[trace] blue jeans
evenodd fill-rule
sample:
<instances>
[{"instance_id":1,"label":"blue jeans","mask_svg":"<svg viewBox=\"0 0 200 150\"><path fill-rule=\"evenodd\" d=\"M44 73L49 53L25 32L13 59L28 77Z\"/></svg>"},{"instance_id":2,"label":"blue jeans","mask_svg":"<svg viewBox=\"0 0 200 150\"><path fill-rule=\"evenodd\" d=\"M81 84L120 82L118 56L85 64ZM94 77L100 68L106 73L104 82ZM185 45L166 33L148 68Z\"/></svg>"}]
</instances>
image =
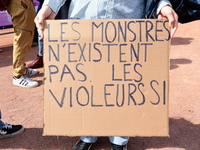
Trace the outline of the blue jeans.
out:
<instances>
[{"instance_id":1,"label":"blue jeans","mask_svg":"<svg viewBox=\"0 0 200 150\"><path fill-rule=\"evenodd\" d=\"M0 128L1 130L4 125L4 123L0 120ZM1 110L0 112L0 118L1 120Z\"/></svg>"},{"instance_id":2,"label":"blue jeans","mask_svg":"<svg viewBox=\"0 0 200 150\"><path fill-rule=\"evenodd\" d=\"M38 54L39 56L43 56L43 38L42 40L40 35L38 35Z\"/></svg>"},{"instance_id":3,"label":"blue jeans","mask_svg":"<svg viewBox=\"0 0 200 150\"><path fill-rule=\"evenodd\" d=\"M0 119L0 131L4 125L4 124Z\"/></svg>"},{"instance_id":4,"label":"blue jeans","mask_svg":"<svg viewBox=\"0 0 200 150\"><path fill-rule=\"evenodd\" d=\"M109 138L110 142L117 145L126 145L128 143L129 137L115 137L117 136L113 137L114 136L110 137ZM96 142L98 137L90 136L81 136L80 139L84 142L88 143L92 143Z\"/></svg>"}]
</instances>

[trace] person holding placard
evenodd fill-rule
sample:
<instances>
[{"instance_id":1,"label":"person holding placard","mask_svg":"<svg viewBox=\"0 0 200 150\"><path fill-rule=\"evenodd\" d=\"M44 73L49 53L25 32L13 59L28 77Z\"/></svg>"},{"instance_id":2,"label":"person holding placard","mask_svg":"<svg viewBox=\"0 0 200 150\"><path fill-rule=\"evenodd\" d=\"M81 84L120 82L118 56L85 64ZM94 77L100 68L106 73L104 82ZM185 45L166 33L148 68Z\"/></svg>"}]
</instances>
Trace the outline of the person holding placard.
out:
<instances>
[{"instance_id":1,"label":"person holding placard","mask_svg":"<svg viewBox=\"0 0 200 150\"><path fill-rule=\"evenodd\" d=\"M169 25L171 28L171 36L172 38L178 27L178 16L172 8L170 2L167 0L160 0L156 1L152 0L99 0L72 0L69 10L69 19L136 19L147 18L150 13L154 13L160 19L169 19ZM44 27L43 22L46 19L54 19L60 8L64 4L65 0L59 1L49 0L45 0L42 8L39 12L35 19L36 25L41 36L43 37L43 31ZM73 148L73 150L88 150L97 139L99 137L87 136L82 136ZM109 137L110 141L112 144L112 150L123 150L127 149L127 144L130 137ZM153 11L155 7L157 10Z\"/></svg>"}]
</instances>

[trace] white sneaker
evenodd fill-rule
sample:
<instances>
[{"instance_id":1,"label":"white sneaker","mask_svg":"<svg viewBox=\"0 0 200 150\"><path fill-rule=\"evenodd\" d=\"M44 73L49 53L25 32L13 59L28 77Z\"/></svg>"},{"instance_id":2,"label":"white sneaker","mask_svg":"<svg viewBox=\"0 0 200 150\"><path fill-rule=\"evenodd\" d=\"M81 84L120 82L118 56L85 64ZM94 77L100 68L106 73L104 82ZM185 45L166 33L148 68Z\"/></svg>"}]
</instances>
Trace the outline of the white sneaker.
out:
<instances>
[{"instance_id":1,"label":"white sneaker","mask_svg":"<svg viewBox=\"0 0 200 150\"><path fill-rule=\"evenodd\" d=\"M28 76L32 76L38 74L40 72L38 70L29 68L26 68L26 70L24 74L24 75Z\"/></svg>"},{"instance_id":2,"label":"white sneaker","mask_svg":"<svg viewBox=\"0 0 200 150\"><path fill-rule=\"evenodd\" d=\"M31 79L24 75L23 74L20 78L16 78L14 75L13 80L13 84L17 86L24 87L28 87L29 88L38 86L38 82Z\"/></svg>"}]
</instances>

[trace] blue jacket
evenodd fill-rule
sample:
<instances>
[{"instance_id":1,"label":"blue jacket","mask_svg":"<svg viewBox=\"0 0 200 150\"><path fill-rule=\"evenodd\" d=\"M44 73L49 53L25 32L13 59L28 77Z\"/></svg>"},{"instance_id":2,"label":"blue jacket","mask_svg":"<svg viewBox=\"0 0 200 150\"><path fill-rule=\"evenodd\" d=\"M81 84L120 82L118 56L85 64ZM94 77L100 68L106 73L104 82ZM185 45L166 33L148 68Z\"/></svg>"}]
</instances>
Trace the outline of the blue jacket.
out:
<instances>
[{"instance_id":1,"label":"blue jacket","mask_svg":"<svg viewBox=\"0 0 200 150\"><path fill-rule=\"evenodd\" d=\"M175 10L179 17L179 22L181 23L185 23L200 19L200 0L170 0L172 4L173 9Z\"/></svg>"},{"instance_id":2,"label":"blue jacket","mask_svg":"<svg viewBox=\"0 0 200 150\"><path fill-rule=\"evenodd\" d=\"M173 8L177 14L179 18L179 22L182 23L187 23L192 21L199 20L200 18L200 0L170 0L171 3ZM156 16L156 10L158 2L158 0L154 0L153 3L151 0L151 3L149 7L149 12L147 18L155 18Z\"/></svg>"},{"instance_id":3,"label":"blue jacket","mask_svg":"<svg viewBox=\"0 0 200 150\"><path fill-rule=\"evenodd\" d=\"M152 0L101 0L72 0L69 10L69 18L72 19L119 19L123 18L124 19L128 19L147 18L147 17L151 10L152 8L153 10L156 5L155 11L159 11L162 7L166 5L170 5L170 4L169 0L156 0L158 1ZM66 0L45 0L43 5L47 5L56 13L57 13Z\"/></svg>"}]
</instances>

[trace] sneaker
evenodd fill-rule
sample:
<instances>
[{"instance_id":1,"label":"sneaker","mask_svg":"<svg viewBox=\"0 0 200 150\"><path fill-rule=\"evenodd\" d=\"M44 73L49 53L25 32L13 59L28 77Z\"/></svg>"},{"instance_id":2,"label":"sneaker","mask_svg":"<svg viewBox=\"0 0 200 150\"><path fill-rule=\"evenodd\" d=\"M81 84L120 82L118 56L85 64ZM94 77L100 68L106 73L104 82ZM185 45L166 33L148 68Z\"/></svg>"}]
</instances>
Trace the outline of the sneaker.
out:
<instances>
[{"instance_id":1,"label":"sneaker","mask_svg":"<svg viewBox=\"0 0 200 150\"><path fill-rule=\"evenodd\" d=\"M0 128L0 140L2 138L13 137L20 134L24 131L24 127L21 125L15 125L5 124L1 130Z\"/></svg>"},{"instance_id":2,"label":"sneaker","mask_svg":"<svg viewBox=\"0 0 200 150\"><path fill-rule=\"evenodd\" d=\"M112 147L111 150L127 150L127 145L117 145L112 143Z\"/></svg>"},{"instance_id":3,"label":"sneaker","mask_svg":"<svg viewBox=\"0 0 200 150\"><path fill-rule=\"evenodd\" d=\"M72 150L89 150L92 145L92 143L86 143L81 140L79 141L75 144L75 145Z\"/></svg>"},{"instance_id":4,"label":"sneaker","mask_svg":"<svg viewBox=\"0 0 200 150\"><path fill-rule=\"evenodd\" d=\"M38 70L29 68L26 68L26 70L24 74L24 75L28 76L32 76L38 74L40 72Z\"/></svg>"},{"instance_id":5,"label":"sneaker","mask_svg":"<svg viewBox=\"0 0 200 150\"><path fill-rule=\"evenodd\" d=\"M38 86L38 82L31 79L24 75L23 74L20 78L16 78L14 75L13 80L13 84L17 86L24 87L28 87L29 88Z\"/></svg>"}]
</instances>

